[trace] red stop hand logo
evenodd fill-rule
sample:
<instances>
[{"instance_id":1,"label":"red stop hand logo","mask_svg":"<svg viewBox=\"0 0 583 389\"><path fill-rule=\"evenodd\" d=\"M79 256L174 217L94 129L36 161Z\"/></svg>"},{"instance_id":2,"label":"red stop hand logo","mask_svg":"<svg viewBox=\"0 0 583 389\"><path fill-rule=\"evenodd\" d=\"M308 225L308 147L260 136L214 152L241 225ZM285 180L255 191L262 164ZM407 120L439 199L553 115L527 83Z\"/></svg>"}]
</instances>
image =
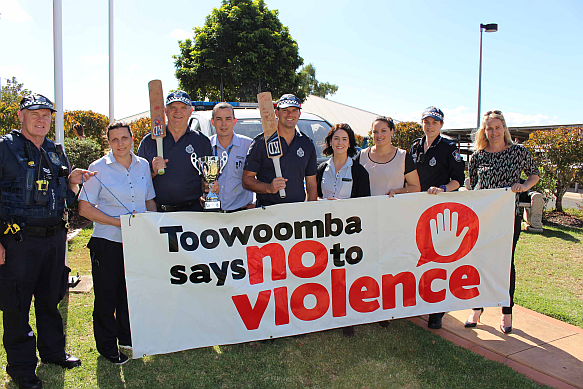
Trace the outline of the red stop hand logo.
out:
<instances>
[{"instance_id":1,"label":"red stop hand logo","mask_svg":"<svg viewBox=\"0 0 583 389\"><path fill-rule=\"evenodd\" d=\"M467 206L457 203L442 203L429 208L420 216L416 230L416 242L421 255L417 267L427 262L448 263L457 261L469 253L476 243L479 233L479 219L475 212Z\"/></svg>"}]
</instances>

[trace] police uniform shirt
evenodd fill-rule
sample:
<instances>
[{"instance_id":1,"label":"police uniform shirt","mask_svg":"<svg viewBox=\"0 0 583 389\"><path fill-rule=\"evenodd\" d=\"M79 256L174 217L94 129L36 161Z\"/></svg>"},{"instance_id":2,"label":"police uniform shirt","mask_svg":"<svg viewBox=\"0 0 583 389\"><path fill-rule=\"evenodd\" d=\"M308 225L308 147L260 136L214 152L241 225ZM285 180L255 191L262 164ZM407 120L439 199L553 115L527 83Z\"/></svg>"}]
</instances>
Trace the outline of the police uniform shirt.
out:
<instances>
[{"instance_id":1,"label":"police uniform shirt","mask_svg":"<svg viewBox=\"0 0 583 389\"><path fill-rule=\"evenodd\" d=\"M94 176L85 182L78 198L97 206L99 210L109 216L118 217L125 214L146 212L146 201L154 199L156 195L153 187L149 164L145 159L131 154L132 161L128 170L117 161L110 150L108 154L92 163L88 170L97 172L98 181ZM95 222L94 226L93 237L102 238L115 242L122 242L121 228L116 226L102 224Z\"/></svg>"},{"instance_id":2,"label":"police uniform shirt","mask_svg":"<svg viewBox=\"0 0 583 389\"><path fill-rule=\"evenodd\" d=\"M257 194L259 205L269 205L282 203L301 202L306 201L306 192L304 182L305 176L315 176L317 172L317 159L315 147L309 137L305 135L300 131L296 129L294 137L289 146L284 138L280 136L282 150L283 154L280 159L280 164L283 178L287 179L285 191L287 196L282 199L278 193L272 194ZM271 183L276 176L273 161L268 157L263 134L260 134L253 140L246 158L244 170L256 173L256 178L260 181L266 183Z\"/></svg>"},{"instance_id":3,"label":"police uniform shirt","mask_svg":"<svg viewBox=\"0 0 583 389\"><path fill-rule=\"evenodd\" d=\"M163 147L164 159L168 159L164 175L156 175L153 179L154 188L156 193L156 201L158 205L180 205L190 202L197 203L203 193L200 175L191 162L191 155L195 152L197 158L213 155L209 139L195 130L188 129L175 143L174 137L169 132L163 140ZM144 137L139 147L138 155L148 161L151 167L152 160L157 154L156 140L151 138L151 133Z\"/></svg>"},{"instance_id":4,"label":"police uniform shirt","mask_svg":"<svg viewBox=\"0 0 583 389\"><path fill-rule=\"evenodd\" d=\"M425 137L416 139L411 148L411 154L415 163L419 177L421 186L421 191L426 191L432 186L437 187L448 184L451 180L455 180L462 186L465 180L464 168L465 166L456 144L451 140L438 136L429 147L425 153L424 150Z\"/></svg>"},{"instance_id":5,"label":"police uniform shirt","mask_svg":"<svg viewBox=\"0 0 583 389\"><path fill-rule=\"evenodd\" d=\"M213 151L213 155L220 157L224 155L228 156L227 164L218 178L219 190L218 196L221 203L221 210L237 210L253 202L253 192L243 189L242 182L243 169L247 152L252 142L251 138L234 133L231 143L227 148L223 148L218 140L216 134L212 136L210 140Z\"/></svg>"},{"instance_id":6,"label":"police uniform shirt","mask_svg":"<svg viewBox=\"0 0 583 389\"><path fill-rule=\"evenodd\" d=\"M70 173L71 168L68 160L64 154L62 162L56 151L56 146L54 142L45 137L41 147L45 152L46 158L41 157L41 151L28 139L17 130L13 130L10 134L0 137L0 181L14 181L22 175L23 166L8 145L5 137L12 137L14 144L21 142L29 144L29 148L31 155L31 161L34 161L34 180L44 179L49 180L56 180L59 168L64 161ZM62 212L57 215L43 217L22 219L17 217L18 221L23 221L32 226L53 226L59 224L63 219ZM75 196L73 192L68 188L66 189L68 205L70 206L74 202ZM8 220L12 217L5 214L0 206L0 218L3 220ZM54 199L51 193L46 208L52 207L52 203ZM42 169L41 176L43 177L38 177L38 169L39 163ZM62 208L64 204L54 205ZM4 194L0 202L4 202ZM64 202L64 198L60 200Z\"/></svg>"}]
</instances>

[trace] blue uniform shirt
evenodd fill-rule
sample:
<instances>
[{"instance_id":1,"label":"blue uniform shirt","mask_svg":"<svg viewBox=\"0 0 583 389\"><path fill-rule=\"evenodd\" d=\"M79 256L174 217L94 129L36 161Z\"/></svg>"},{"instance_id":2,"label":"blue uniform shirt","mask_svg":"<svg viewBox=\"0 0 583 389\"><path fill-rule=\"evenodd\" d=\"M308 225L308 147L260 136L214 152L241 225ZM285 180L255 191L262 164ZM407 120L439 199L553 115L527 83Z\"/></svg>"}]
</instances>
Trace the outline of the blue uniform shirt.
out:
<instances>
[{"instance_id":1,"label":"blue uniform shirt","mask_svg":"<svg viewBox=\"0 0 583 389\"><path fill-rule=\"evenodd\" d=\"M168 159L167 166L163 175L156 175L153 179L154 188L156 193L156 201L158 205L170 205L174 206L192 202L197 203L203 192L200 175L191 162L191 154L196 153L197 158L212 155L212 151L209 139L195 130L187 129L186 133L175 142L174 138L169 132L163 140L163 147L164 159ZM152 160L157 154L156 142L149 133L143 139L139 147L138 156L146 159L151 166Z\"/></svg>"},{"instance_id":2,"label":"blue uniform shirt","mask_svg":"<svg viewBox=\"0 0 583 389\"><path fill-rule=\"evenodd\" d=\"M301 202L306 201L306 192L304 182L305 176L315 176L317 172L317 157L315 148L310 138L296 129L295 135L290 145L281 136L281 143L283 154L280 160L281 169L283 178L287 179L285 191L286 191L286 196L283 200L278 193L272 194L257 194L257 197L259 205L269 205L282 203ZM256 177L260 182L270 183L276 177L273 162L267 155L265 143L263 134L259 134L253 141L250 147L245 163L244 170L256 173Z\"/></svg>"},{"instance_id":3,"label":"blue uniform shirt","mask_svg":"<svg viewBox=\"0 0 583 389\"><path fill-rule=\"evenodd\" d=\"M222 147L215 134L210 139L213 155L221 157L225 151L228 155L228 161L218 179L219 187L219 198L222 210L235 210L245 206L253 202L253 192L243 189L242 184L242 177L246 154L252 142L251 138L234 133L231 143L226 149Z\"/></svg>"}]
</instances>

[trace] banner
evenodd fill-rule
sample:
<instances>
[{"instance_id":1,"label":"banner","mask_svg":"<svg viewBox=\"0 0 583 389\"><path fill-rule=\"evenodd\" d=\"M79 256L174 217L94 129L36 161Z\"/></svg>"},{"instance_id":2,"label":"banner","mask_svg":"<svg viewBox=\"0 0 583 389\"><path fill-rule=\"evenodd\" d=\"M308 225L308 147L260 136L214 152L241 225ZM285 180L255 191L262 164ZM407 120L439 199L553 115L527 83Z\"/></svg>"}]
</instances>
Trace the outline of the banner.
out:
<instances>
[{"instance_id":1,"label":"banner","mask_svg":"<svg viewBox=\"0 0 583 389\"><path fill-rule=\"evenodd\" d=\"M510 190L496 189L430 195L423 193L342 200L285 204L227 214L198 212L148 213L122 217L125 266L134 357L173 352L193 348L281 337L351 325L476 307L509 305L509 279L513 232L515 195Z\"/></svg>"}]
</instances>

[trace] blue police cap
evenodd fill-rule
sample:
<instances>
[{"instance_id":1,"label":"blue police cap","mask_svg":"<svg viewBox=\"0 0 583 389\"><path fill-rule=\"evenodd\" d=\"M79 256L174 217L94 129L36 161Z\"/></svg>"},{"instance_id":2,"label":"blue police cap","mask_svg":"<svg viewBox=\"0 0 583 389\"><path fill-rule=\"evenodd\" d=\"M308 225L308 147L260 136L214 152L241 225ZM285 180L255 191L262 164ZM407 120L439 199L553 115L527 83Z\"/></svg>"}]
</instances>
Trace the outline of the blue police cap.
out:
<instances>
[{"instance_id":1,"label":"blue police cap","mask_svg":"<svg viewBox=\"0 0 583 389\"><path fill-rule=\"evenodd\" d=\"M427 117L431 117L439 121L443 121L444 115L442 111L440 109L433 106L429 107L424 110L421 121Z\"/></svg>"},{"instance_id":2,"label":"blue police cap","mask_svg":"<svg viewBox=\"0 0 583 389\"><path fill-rule=\"evenodd\" d=\"M54 109L54 105L49 99L42 95L38 94L32 94L25 97L20 101L20 105L19 109L21 110L26 109L30 110L47 109L51 110L52 112L56 112L56 109Z\"/></svg>"}]
</instances>

